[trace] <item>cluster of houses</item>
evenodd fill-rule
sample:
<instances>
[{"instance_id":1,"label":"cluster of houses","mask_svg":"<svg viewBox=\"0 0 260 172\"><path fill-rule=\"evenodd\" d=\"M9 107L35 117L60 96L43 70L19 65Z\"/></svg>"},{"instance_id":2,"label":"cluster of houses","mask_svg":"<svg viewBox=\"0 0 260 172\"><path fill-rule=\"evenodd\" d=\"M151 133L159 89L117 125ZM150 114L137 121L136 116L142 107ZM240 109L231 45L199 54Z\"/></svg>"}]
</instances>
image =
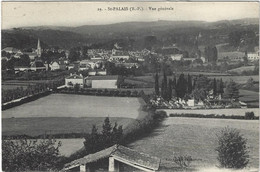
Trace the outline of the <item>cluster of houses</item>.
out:
<instances>
[{"instance_id":1,"label":"cluster of houses","mask_svg":"<svg viewBox=\"0 0 260 172\"><path fill-rule=\"evenodd\" d=\"M220 62L225 61L231 64L234 63L240 62L245 60L246 57L248 61L248 62L252 62L259 61L260 54L259 47L255 47L254 52L246 52L248 53L236 51L232 52L220 52L218 55L218 61Z\"/></svg>"}]
</instances>

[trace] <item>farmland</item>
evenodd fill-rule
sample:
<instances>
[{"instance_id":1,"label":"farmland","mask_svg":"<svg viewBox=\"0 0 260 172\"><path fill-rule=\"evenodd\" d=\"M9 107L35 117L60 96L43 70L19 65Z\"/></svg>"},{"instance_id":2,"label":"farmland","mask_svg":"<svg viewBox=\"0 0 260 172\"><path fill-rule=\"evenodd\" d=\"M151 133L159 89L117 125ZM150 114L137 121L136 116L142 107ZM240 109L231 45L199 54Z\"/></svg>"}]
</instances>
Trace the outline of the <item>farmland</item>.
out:
<instances>
[{"instance_id":1,"label":"farmland","mask_svg":"<svg viewBox=\"0 0 260 172\"><path fill-rule=\"evenodd\" d=\"M179 166L170 160L175 156L187 155L192 157L194 160L191 165L191 167L196 169L204 167L214 167L218 164L217 159L217 154L214 150L216 146L216 134L222 129L227 126L238 129L244 136L248 140L249 154L250 158L249 167L252 168L258 168L259 156L258 154L259 150L258 146L259 144L259 137L258 133L259 127L259 122L256 120L243 120L211 119L183 118L178 117L174 118L167 118L160 127L155 130L151 134L144 138L136 141L128 145L129 147L161 158L161 163L162 171L171 171Z\"/></svg>"},{"instance_id":2,"label":"farmland","mask_svg":"<svg viewBox=\"0 0 260 172\"><path fill-rule=\"evenodd\" d=\"M113 125L116 120L118 124L126 127L137 118L145 116L145 112L140 110L141 106L145 102L141 99L137 98L115 97L88 96L78 95L53 94L46 97L41 98L31 102L6 110L2 112L2 135L22 135L24 134L32 136L36 136L44 134L76 133L83 133L81 132L89 133L93 124L96 124L100 131L105 117L109 117Z\"/></svg>"}]
</instances>

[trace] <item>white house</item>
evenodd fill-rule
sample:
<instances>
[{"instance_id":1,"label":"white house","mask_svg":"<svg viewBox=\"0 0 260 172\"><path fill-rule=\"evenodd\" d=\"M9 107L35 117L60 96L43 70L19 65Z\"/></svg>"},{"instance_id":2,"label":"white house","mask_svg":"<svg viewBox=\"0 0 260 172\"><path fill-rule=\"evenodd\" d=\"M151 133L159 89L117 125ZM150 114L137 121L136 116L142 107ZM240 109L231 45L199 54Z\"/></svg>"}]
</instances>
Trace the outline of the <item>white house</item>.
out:
<instances>
[{"instance_id":1,"label":"white house","mask_svg":"<svg viewBox=\"0 0 260 172\"><path fill-rule=\"evenodd\" d=\"M7 47L2 50L3 51L4 51L11 54L13 53L17 53L18 51L18 49L11 47Z\"/></svg>"},{"instance_id":2,"label":"white house","mask_svg":"<svg viewBox=\"0 0 260 172\"><path fill-rule=\"evenodd\" d=\"M46 70L46 67L43 62L39 60L35 60L35 61L31 63L31 68L30 69L34 71L42 71Z\"/></svg>"},{"instance_id":3,"label":"white house","mask_svg":"<svg viewBox=\"0 0 260 172\"><path fill-rule=\"evenodd\" d=\"M116 75L108 75L106 76L94 76L86 77L85 79L85 83L89 83L92 89L93 88L99 88L112 89L116 89L118 88L118 84L121 80L122 78L120 76Z\"/></svg>"},{"instance_id":4,"label":"white house","mask_svg":"<svg viewBox=\"0 0 260 172\"><path fill-rule=\"evenodd\" d=\"M170 57L173 61L179 61L183 58L183 54L171 54Z\"/></svg>"},{"instance_id":5,"label":"white house","mask_svg":"<svg viewBox=\"0 0 260 172\"><path fill-rule=\"evenodd\" d=\"M80 74L81 75L73 74L69 74L71 75L66 78L65 79L65 85L69 87L73 86L77 84L79 84L82 88L84 84L84 77Z\"/></svg>"},{"instance_id":6,"label":"white house","mask_svg":"<svg viewBox=\"0 0 260 172\"><path fill-rule=\"evenodd\" d=\"M66 66L64 62L65 61L60 60L58 61L52 61L50 64L50 66L51 70L66 70Z\"/></svg>"},{"instance_id":7,"label":"white house","mask_svg":"<svg viewBox=\"0 0 260 172\"><path fill-rule=\"evenodd\" d=\"M260 52L256 53L252 52L254 53L248 53L247 56L248 60L251 61L255 61L259 60L259 53Z\"/></svg>"}]
</instances>

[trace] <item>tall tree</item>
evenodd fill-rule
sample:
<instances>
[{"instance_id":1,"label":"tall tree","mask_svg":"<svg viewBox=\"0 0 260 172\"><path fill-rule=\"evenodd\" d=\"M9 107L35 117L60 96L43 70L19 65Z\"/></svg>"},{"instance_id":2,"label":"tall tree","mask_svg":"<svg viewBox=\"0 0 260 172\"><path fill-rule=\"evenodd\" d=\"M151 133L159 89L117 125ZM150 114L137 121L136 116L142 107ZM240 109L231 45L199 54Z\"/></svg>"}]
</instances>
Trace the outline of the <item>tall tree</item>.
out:
<instances>
[{"instance_id":1,"label":"tall tree","mask_svg":"<svg viewBox=\"0 0 260 172\"><path fill-rule=\"evenodd\" d=\"M156 72L155 79L155 92L158 97L159 94L159 79L158 72Z\"/></svg>"},{"instance_id":2,"label":"tall tree","mask_svg":"<svg viewBox=\"0 0 260 172\"><path fill-rule=\"evenodd\" d=\"M190 75L188 73L188 80L187 87L187 91L190 95L192 92L192 79Z\"/></svg>"},{"instance_id":3,"label":"tall tree","mask_svg":"<svg viewBox=\"0 0 260 172\"><path fill-rule=\"evenodd\" d=\"M162 82L161 95L163 99L167 99L167 78L165 70L164 73L163 71L164 75Z\"/></svg>"},{"instance_id":4,"label":"tall tree","mask_svg":"<svg viewBox=\"0 0 260 172\"><path fill-rule=\"evenodd\" d=\"M172 79L169 79L168 84L167 98L167 100L170 100L172 97L172 85L173 85L172 81L173 83Z\"/></svg>"},{"instance_id":5,"label":"tall tree","mask_svg":"<svg viewBox=\"0 0 260 172\"><path fill-rule=\"evenodd\" d=\"M181 74L179 77L178 81L177 82L176 93L178 98L183 98L184 96L187 92L187 82L184 76L184 74Z\"/></svg>"},{"instance_id":6,"label":"tall tree","mask_svg":"<svg viewBox=\"0 0 260 172\"><path fill-rule=\"evenodd\" d=\"M228 82L224 93L224 97L231 99L238 99L239 95L239 91L238 86L233 80L230 80L229 84Z\"/></svg>"},{"instance_id":7,"label":"tall tree","mask_svg":"<svg viewBox=\"0 0 260 172\"><path fill-rule=\"evenodd\" d=\"M213 84L213 93L216 97L217 93L217 83L215 78L214 77Z\"/></svg>"},{"instance_id":8,"label":"tall tree","mask_svg":"<svg viewBox=\"0 0 260 172\"><path fill-rule=\"evenodd\" d=\"M109 145L111 145L111 131L112 129L111 124L109 118L110 117L106 117L104 121L104 123L102 127L103 128L102 132L103 138L103 142L107 144L105 145L111 146ZM106 147L108 146L104 146Z\"/></svg>"}]
</instances>

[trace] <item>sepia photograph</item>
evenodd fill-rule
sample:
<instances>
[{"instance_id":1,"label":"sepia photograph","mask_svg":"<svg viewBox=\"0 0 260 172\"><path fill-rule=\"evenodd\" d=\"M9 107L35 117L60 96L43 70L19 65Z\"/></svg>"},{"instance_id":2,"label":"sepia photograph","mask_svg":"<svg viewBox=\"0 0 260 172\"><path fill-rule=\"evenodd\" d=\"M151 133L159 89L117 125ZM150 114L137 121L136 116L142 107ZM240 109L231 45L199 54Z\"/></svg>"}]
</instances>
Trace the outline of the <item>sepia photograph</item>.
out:
<instances>
[{"instance_id":1,"label":"sepia photograph","mask_svg":"<svg viewBox=\"0 0 260 172\"><path fill-rule=\"evenodd\" d=\"M1 171L10 172L36 172L40 171L65 172L140 172L259 172L259 2L100 2L1 2L1 134Z\"/></svg>"}]
</instances>

